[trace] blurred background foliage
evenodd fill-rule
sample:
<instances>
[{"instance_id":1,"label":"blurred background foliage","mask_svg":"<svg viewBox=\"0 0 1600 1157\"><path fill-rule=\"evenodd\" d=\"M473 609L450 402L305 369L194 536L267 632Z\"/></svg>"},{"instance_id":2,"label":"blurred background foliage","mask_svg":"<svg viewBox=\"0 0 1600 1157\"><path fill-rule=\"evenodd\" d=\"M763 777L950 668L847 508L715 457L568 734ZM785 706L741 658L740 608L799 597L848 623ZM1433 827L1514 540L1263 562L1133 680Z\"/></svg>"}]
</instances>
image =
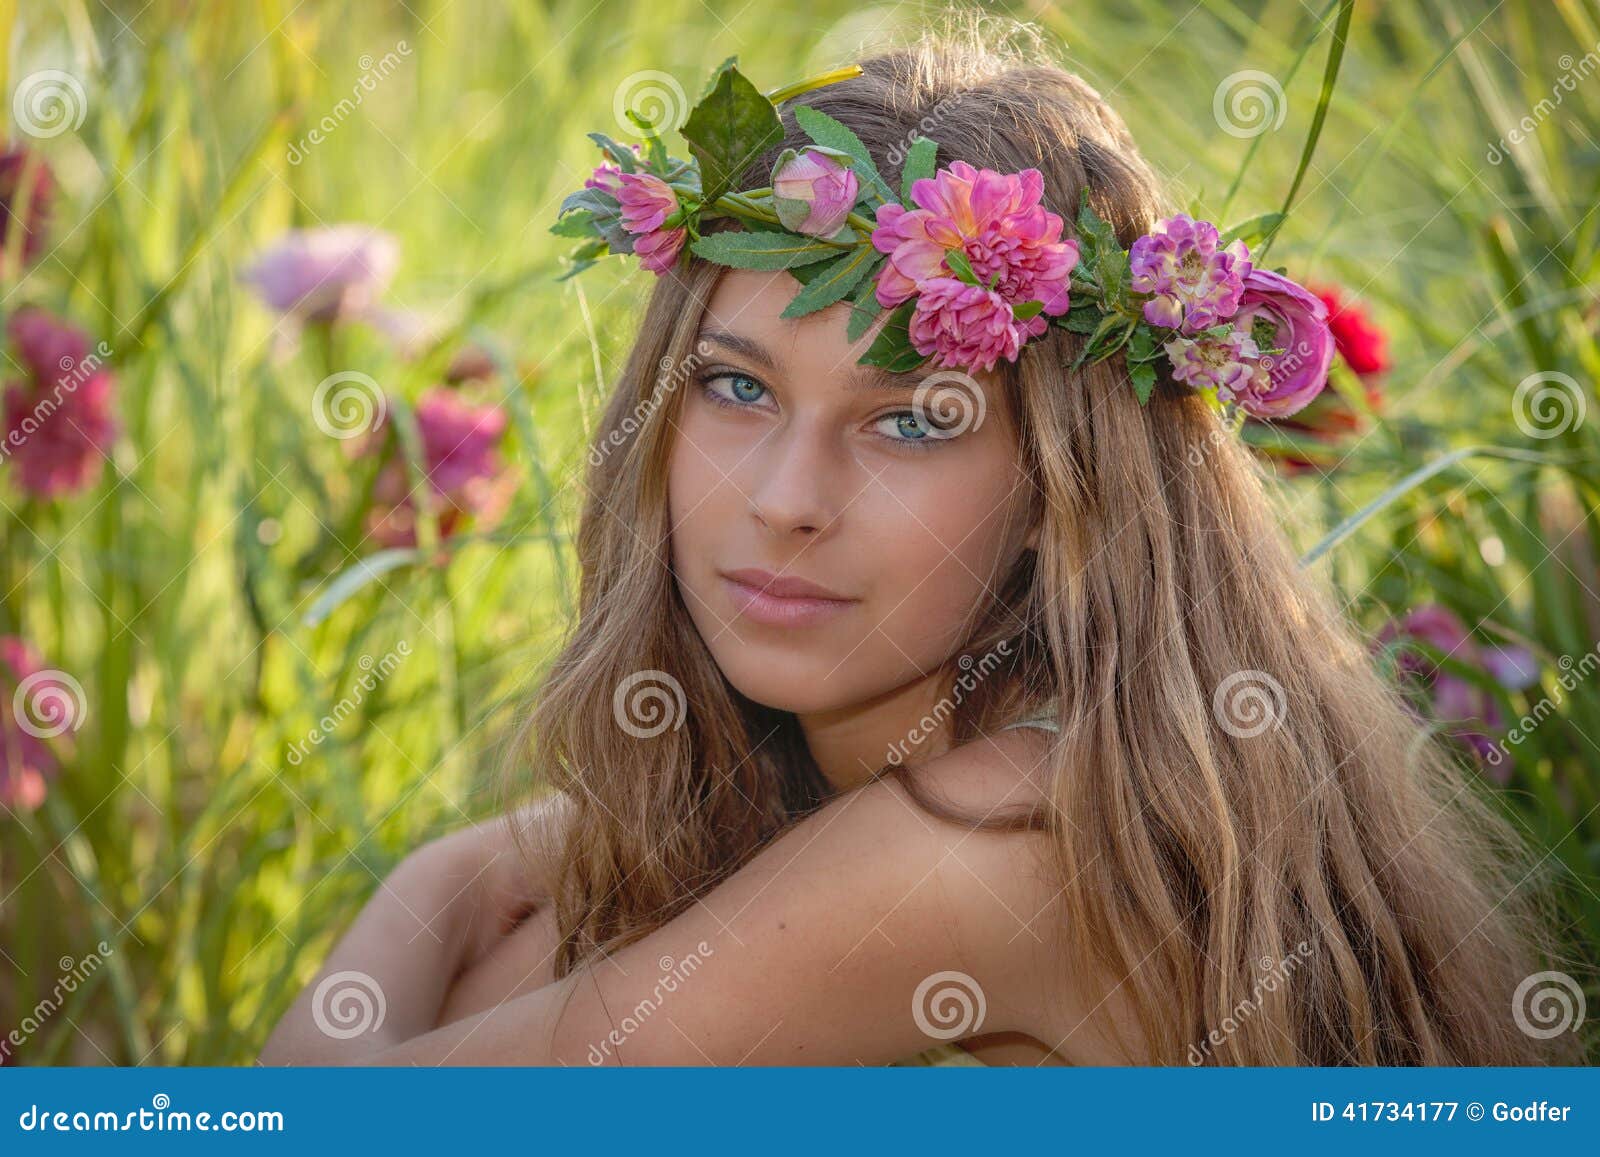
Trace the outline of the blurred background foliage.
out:
<instances>
[{"instance_id":1,"label":"blurred background foliage","mask_svg":"<svg viewBox=\"0 0 1600 1157\"><path fill-rule=\"evenodd\" d=\"M0 1028L26 1028L7 1063L246 1063L341 928L398 858L427 838L498 806L488 775L519 699L559 642L575 583L570 551L587 433L624 354L652 276L625 261L558 283L566 243L547 234L557 206L601 158L583 133L626 129L618 111L677 85L691 95L726 56L768 87L850 60L861 46L915 33L931 9L915 4L591 0L265 0L247 5L137 0L0 0L4 109L0 282L10 423L48 382L39 350L98 349L75 406L78 441L0 461L0 725ZM1323 94L1342 5L1314 0L1126 0L989 7L1034 21L1118 109L1181 204L1228 223L1293 202L1272 258L1344 307L1336 389L1299 422L1248 430L1281 483L1289 528L1312 566L1325 567L1428 723L1456 736L1463 763L1538 846L1576 957L1594 964L1600 939L1600 411L1596 240L1600 225L1600 3L1443 0L1355 5L1332 93ZM319 316L285 314L273 283L318 258L315 239L337 225L367 226L364 273ZM327 428L343 406L380 405L386 417L367 438ZM465 462L437 449L443 436L474 441ZM400 498L418 480L433 498L416 510ZM1307 135L1320 120L1320 139L1297 181Z\"/></svg>"}]
</instances>

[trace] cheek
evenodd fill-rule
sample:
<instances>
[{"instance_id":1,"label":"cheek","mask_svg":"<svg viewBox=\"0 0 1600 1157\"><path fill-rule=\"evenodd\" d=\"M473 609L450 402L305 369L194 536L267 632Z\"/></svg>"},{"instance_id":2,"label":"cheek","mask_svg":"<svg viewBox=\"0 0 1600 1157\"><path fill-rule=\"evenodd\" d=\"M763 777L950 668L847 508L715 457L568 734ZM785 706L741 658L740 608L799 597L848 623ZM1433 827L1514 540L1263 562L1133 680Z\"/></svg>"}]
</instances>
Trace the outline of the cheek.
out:
<instances>
[{"instance_id":1,"label":"cheek","mask_svg":"<svg viewBox=\"0 0 1600 1157\"><path fill-rule=\"evenodd\" d=\"M999 468L988 474L954 468L933 483L919 488L900 487L873 504L870 523L861 528L881 561L874 594L881 630L921 666L944 659L967 636L977 613L994 596L1018 529L1020 491L1012 488L1013 473ZM1014 525L1007 531L1008 513Z\"/></svg>"}]
</instances>

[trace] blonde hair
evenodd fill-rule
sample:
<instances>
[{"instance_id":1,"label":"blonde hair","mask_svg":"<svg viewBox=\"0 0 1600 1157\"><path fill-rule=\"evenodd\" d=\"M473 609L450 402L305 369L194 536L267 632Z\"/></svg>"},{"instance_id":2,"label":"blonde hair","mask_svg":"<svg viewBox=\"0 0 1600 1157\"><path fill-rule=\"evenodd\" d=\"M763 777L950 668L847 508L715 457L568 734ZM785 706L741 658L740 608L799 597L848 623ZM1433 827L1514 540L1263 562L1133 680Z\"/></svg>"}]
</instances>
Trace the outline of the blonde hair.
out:
<instances>
[{"instance_id":1,"label":"blonde hair","mask_svg":"<svg viewBox=\"0 0 1600 1157\"><path fill-rule=\"evenodd\" d=\"M1120 982L1138 1016L1141 1056L1165 1063L1348 1064L1515 1065L1573 1061L1578 1038L1535 1039L1513 1022L1513 990L1554 955L1528 852L1375 671L1368 649L1321 578L1300 568L1275 520L1260 467L1194 394L1163 380L1147 407L1136 402L1119 359L1067 371L1083 339L1054 327L1005 370L1006 402L1019 417L1020 454L1038 492L1043 534L976 617L962 654L1010 653L1005 667L964 694L949 720L953 743L989 732L1023 712L1051 712L1063 728L1051 756L1048 805L1021 816L964 818L927 794L911 766L885 765L929 811L958 823L1051 832L1066 915L1059 932L1063 975L1106 975ZM668 565L665 478L678 390L663 368L685 365L720 267L698 260L657 280L627 364L595 433L576 548L582 576L577 622L539 687L510 758L571 798L573 815L558 862L559 975L664 924L829 794L792 715L747 700L724 678L683 607ZM802 98L856 131L893 187L913 132L936 138L940 162L1043 171L1047 207L1071 222L1082 190L1127 246L1165 211L1159 185L1118 116L1086 82L1054 65L1027 32L961 11L917 43L862 59L862 74ZM617 726L613 696L641 673L670 675L691 707L678 726L641 738ZM744 187L762 184L782 147L808 143L784 107L785 141L751 163ZM1293 977L1262 992L1261 971L1293 957ZM1266 727L1236 711L1265 705L1272 715ZM1260 1006L1233 1022L1242 999Z\"/></svg>"}]
</instances>

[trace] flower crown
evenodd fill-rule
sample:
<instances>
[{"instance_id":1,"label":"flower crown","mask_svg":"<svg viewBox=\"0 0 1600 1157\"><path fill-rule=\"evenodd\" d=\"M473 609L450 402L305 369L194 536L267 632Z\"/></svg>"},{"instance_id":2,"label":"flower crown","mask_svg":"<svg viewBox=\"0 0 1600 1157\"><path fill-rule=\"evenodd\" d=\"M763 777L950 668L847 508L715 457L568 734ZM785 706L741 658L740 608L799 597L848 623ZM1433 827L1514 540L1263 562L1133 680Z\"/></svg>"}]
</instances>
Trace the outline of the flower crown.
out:
<instances>
[{"instance_id":1,"label":"flower crown","mask_svg":"<svg viewBox=\"0 0 1600 1157\"><path fill-rule=\"evenodd\" d=\"M1324 302L1281 273L1254 266L1247 243L1276 228L1282 215L1268 214L1230 232L1178 212L1122 250L1113 228L1093 211L1085 189L1072 237L1062 238L1063 219L1042 207L1043 176L1035 167L1007 174L957 161L935 169L937 142L918 134L906 151L899 194L887 184L854 131L815 108L797 103L793 118L813 144L782 150L765 188L733 188L748 162L784 140L777 105L862 71L854 65L764 95L728 60L721 65L680 128L694 159L671 158L652 124L628 111L646 146L620 144L600 132L588 134L608 157L562 205L551 233L582 240L564 280L609 254L634 254L658 276L692 253L728 268L789 271L803 286L781 315L797 318L842 301L849 302L848 341L857 342L883 310L892 311L859 363L906 373L932 357L937 365L969 373L1018 358L1023 345L1056 324L1088 338L1072 368L1124 351L1129 377L1141 405L1149 400L1163 356L1173 380L1197 390L1230 419L1284 417L1306 406L1324 387L1334 347ZM735 218L744 228L702 233L703 221Z\"/></svg>"}]
</instances>

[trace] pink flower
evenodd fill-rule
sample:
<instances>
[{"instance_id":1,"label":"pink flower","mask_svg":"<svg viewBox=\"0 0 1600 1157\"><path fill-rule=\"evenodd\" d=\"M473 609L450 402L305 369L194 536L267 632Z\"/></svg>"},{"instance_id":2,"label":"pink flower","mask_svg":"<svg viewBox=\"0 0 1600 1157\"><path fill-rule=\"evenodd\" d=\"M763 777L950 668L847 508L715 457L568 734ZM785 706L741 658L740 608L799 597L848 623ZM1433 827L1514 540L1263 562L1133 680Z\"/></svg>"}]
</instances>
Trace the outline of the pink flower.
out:
<instances>
[{"instance_id":1,"label":"pink flower","mask_svg":"<svg viewBox=\"0 0 1600 1157\"><path fill-rule=\"evenodd\" d=\"M1234 399L1248 415L1260 418L1279 418L1298 412L1324 389L1334 350L1333 338L1327 324L1327 306L1299 284L1271 271L1254 269L1245 277L1245 286L1232 324L1251 335L1260 352L1256 372L1242 391L1235 391Z\"/></svg>"},{"instance_id":2,"label":"pink flower","mask_svg":"<svg viewBox=\"0 0 1600 1157\"><path fill-rule=\"evenodd\" d=\"M617 197L620 186L619 178L623 170L614 161L606 160L596 167L591 176L585 180L583 187L597 189ZM640 144L628 145L634 155L642 159L643 155Z\"/></svg>"},{"instance_id":3,"label":"pink flower","mask_svg":"<svg viewBox=\"0 0 1600 1157\"><path fill-rule=\"evenodd\" d=\"M102 462L117 437L118 425L112 413L113 374L88 352L88 336L42 310L26 309L14 314L7 328L16 355L33 376L9 383L4 396L4 436L0 449L16 471L19 487L45 500L80 491L97 481Z\"/></svg>"},{"instance_id":4,"label":"pink flower","mask_svg":"<svg viewBox=\"0 0 1600 1157\"><path fill-rule=\"evenodd\" d=\"M1172 365L1174 380L1196 389L1216 388L1222 397L1231 398L1246 387L1257 370L1258 349L1248 333L1239 327L1222 336L1194 339L1179 337L1165 343L1163 347Z\"/></svg>"},{"instance_id":5,"label":"pink flower","mask_svg":"<svg viewBox=\"0 0 1600 1157\"><path fill-rule=\"evenodd\" d=\"M19 685L45 670L42 656L18 636L0 636L0 805L32 810L42 803L46 793L46 781L57 773L57 761L32 725L16 715L16 702ZM25 699L46 705L67 702L70 690L60 682L47 678L30 683Z\"/></svg>"},{"instance_id":6,"label":"pink flower","mask_svg":"<svg viewBox=\"0 0 1600 1157\"><path fill-rule=\"evenodd\" d=\"M770 182L778 215L785 228L805 235L832 238L843 226L859 194L859 179L853 170L838 159L846 154L812 145L799 152L786 148L775 165Z\"/></svg>"},{"instance_id":7,"label":"pink flower","mask_svg":"<svg viewBox=\"0 0 1600 1157\"><path fill-rule=\"evenodd\" d=\"M646 269L661 275L671 269L685 242L687 231L684 226L664 227L667 217L679 209L677 195L662 178L646 172L619 172L616 177L617 187L614 193L620 205L623 229L636 236L634 251Z\"/></svg>"},{"instance_id":8,"label":"pink flower","mask_svg":"<svg viewBox=\"0 0 1600 1157\"><path fill-rule=\"evenodd\" d=\"M53 200L55 185L53 173L42 157L19 147L0 151L0 261L9 250L11 229L20 227L24 235L20 251L21 262L25 267L36 260L44 242L44 234ZM32 174L26 198L22 186L24 170L31 167Z\"/></svg>"},{"instance_id":9,"label":"pink flower","mask_svg":"<svg viewBox=\"0 0 1600 1157\"><path fill-rule=\"evenodd\" d=\"M1244 242L1236 241L1224 249L1218 249L1219 235L1214 225L1180 213L1156 224L1152 231L1135 240L1129 254L1132 290L1156 295L1143 305L1143 318L1154 325L1176 328L1189 335L1229 320L1239 306L1245 278L1253 268Z\"/></svg>"},{"instance_id":10,"label":"pink flower","mask_svg":"<svg viewBox=\"0 0 1600 1157\"><path fill-rule=\"evenodd\" d=\"M415 413L421 438L432 511L438 512L440 537L450 537L470 515L486 526L499 518L515 490L515 476L510 468L502 467L497 451L508 426L508 414L498 405L475 406L448 387L432 387L419 398ZM369 533L385 547L416 546L416 508L404 462L394 450L380 470L374 489L374 506L368 517Z\"/></svg>"},{"instance_id":11,"label":"pink flower","mask_svg":"<svg viewBox=\"0 0 1600 1157\"><path fill-rule=\"evenodd\" d=\"M893 309L914 296L932 295L928 302L919 301L911 327L912 345L923 355L937 354L945 365L956 365L960 357L974 353L992 365L996 356L1014 360L1026 339L1044 332L1047 318L1068 310L1070 274L1079 257L1075 239L1061 240L1062 218L1042 208L1043 176L1037 168L1006 175L957 160L931 177L912 183L913 210L891 202L878 208L871 242L888 257L877 277L875 291L879 305ZM945 255L959 249L982 285L972 286L959 281ZM1042 311L1025 321L1016 320L1013 307L1031 301L1042 302Z\"/></svg>"},{"instance_id":12,"label":"pink flower","mask_svg":"<svg viewBox=\"0 0 1600 1157\"><path fill-rule=\"evenodd\" d=\"M398 241L390 234L359 223L290 231L262 253L241 276L263 302L277 312L310 321L329 322L366 311L388 285L399 263Z\"/></svg>"},{"instance_id":13,"label":"pink flower","mask_svg":"<svg viewBox=\"0 0 1600 1157\"><path fill-rule=\"evenodd\" d=\"M1010 305L994 291L946 277L923 281L909 325L911 343L921 354L934 356L936 365L973 370L990 370L998 359L1015 360L1022 344L1031 334L1028 326L1047 324L1040 315L1023 324L1015 321Z\"/></svg>"}]
</instances>

